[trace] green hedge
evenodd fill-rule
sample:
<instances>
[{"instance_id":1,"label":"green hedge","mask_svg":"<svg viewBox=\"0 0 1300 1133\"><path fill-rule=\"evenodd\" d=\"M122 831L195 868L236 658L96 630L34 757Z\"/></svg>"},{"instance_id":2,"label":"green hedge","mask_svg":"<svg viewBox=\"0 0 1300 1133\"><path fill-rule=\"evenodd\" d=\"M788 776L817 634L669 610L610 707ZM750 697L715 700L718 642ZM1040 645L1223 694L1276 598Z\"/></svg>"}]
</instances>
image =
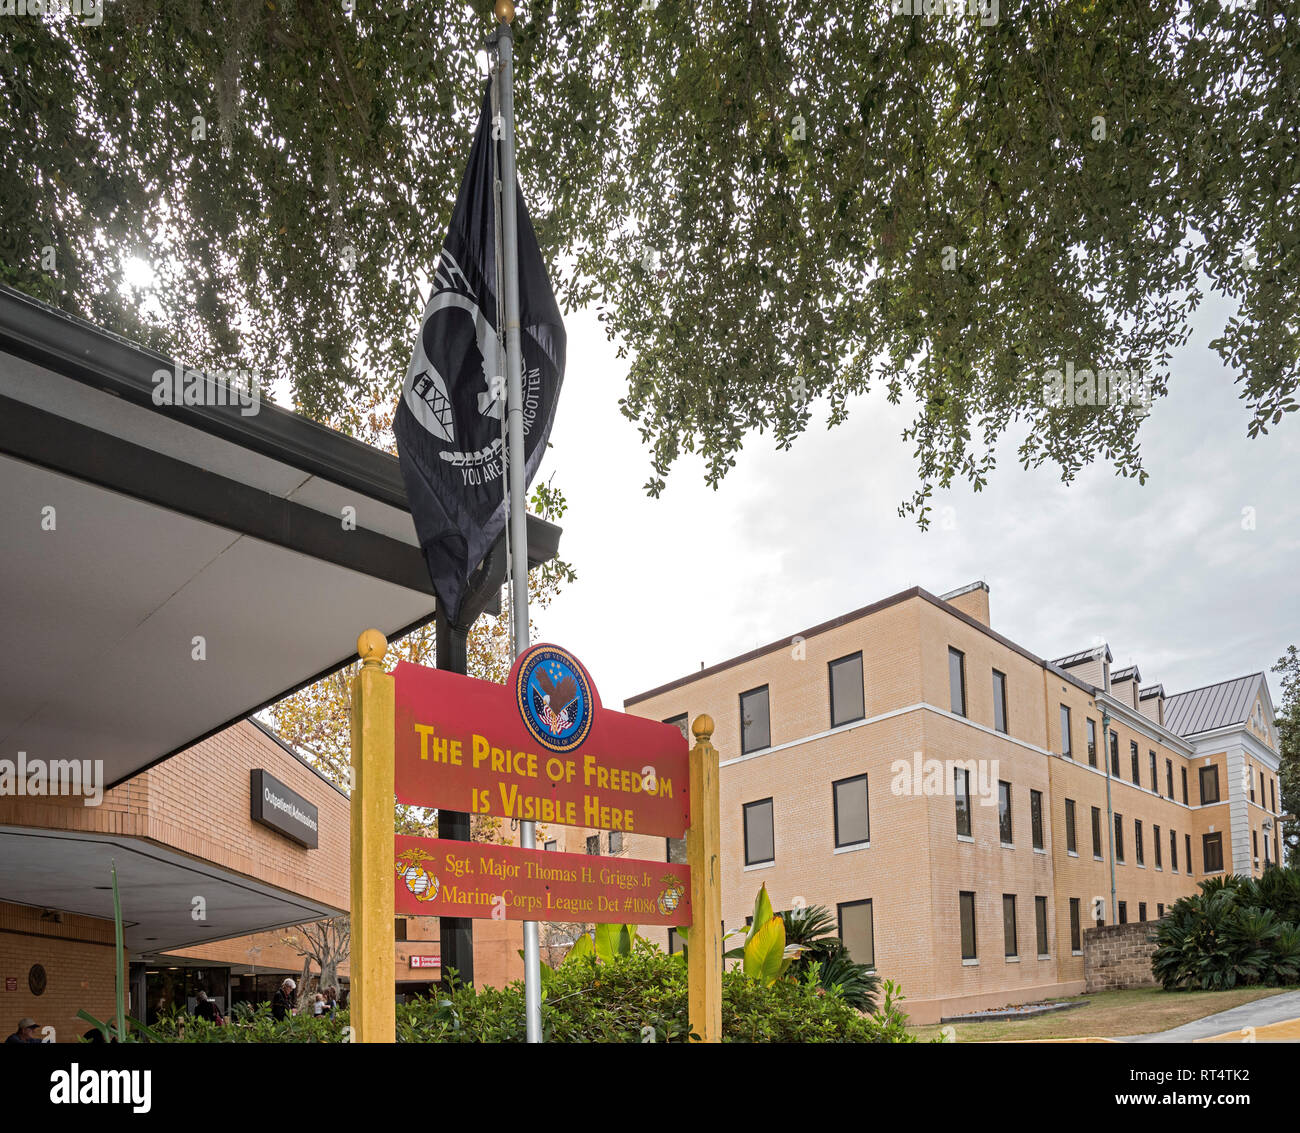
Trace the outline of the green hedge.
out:
<instances>
[{"instance_id":1,"label":"green hedge","mask_svg":"<svg viewBox=\"0 0 1300 1133\"><path fill-rule=\"evenodd\" d=\"M1258 879L1235 875L1203 881L1199 894L1177 900L1159 925L1152 961L1152 972L1167 990L1214 990L1251 985L1288 985L1300 982L1300 870L1272 866Z\"/></svg>"},{"instance_id":2,"label":"green hedge","mask_svg":"<svg viewBox=\"0 0 1300 1133\"><path fill-rule=\"evenodd\" d=\"M650 948L638 948L631 955L600 963L590 959L560 966L551 978L543 1006L544 1037L551 1042L683 1042L688 1040L686 977L681 959ZM884 1009L867 1016L810 984L784 980L765 987L736 969L723 974L723 1020L724 1042L912 1042L895 995L887 991ZM524 1042L524 999L522 983L516 982L504 989L459 987L447 995L397 1007L397 1038L403 1042ZM210 1042L345 1042L346 1010L333 1017L296 1017L276 1023L265 1005L221 1027L183 1016L164 1018L153 1028L164 1041Z\"/></svg>"}]
</instances>

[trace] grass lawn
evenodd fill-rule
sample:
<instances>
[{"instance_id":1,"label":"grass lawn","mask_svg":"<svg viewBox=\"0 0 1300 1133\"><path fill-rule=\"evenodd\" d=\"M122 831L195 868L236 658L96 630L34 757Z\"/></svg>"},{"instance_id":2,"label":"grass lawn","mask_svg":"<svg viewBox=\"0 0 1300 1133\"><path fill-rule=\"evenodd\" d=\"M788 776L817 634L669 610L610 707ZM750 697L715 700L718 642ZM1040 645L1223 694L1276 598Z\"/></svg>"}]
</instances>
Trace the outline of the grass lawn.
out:
<instances>
[{"instance_id":1,"label":"grass lawn","mask_svg":"<svg viewBox=\"0 0 1300 1133\"><path fill-rule=\"evenodd\" d=\"M1056 1002L1088 1001L1084 1006L1027 1019L953 1024L957 1042L974 1042L1141 1034L1161 1031L1265 997L1281 993L1287 989L1254 987L1223 991L1167 992L1157 988L1101 992ZM924 1042L938 1035L942 1027L936 1024L910 1028Z\"/></svg>"}]
</instances>

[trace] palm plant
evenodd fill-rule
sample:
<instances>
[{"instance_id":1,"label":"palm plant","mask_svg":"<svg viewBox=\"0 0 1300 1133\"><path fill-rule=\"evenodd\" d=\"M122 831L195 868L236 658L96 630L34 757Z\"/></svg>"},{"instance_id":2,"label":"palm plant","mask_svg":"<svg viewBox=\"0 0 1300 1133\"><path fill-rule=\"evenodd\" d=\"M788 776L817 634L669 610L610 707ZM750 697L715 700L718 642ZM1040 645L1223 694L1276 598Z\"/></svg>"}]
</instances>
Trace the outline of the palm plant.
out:
<instances>
[{"instance_id":1,"label":"palm plant","mask_svg":"<svg viewBox=\"0 0 1300 1133\"><path fill-rule=\"evenodd\" d=\"M787 944L800 946L800 951L792 962L791 974L801 978L811 972L814 964L818 965L816 978L817 986L844 999L847 1003L864 1012L874 1012L880 982L879 977L866 965L854 961L839 936L836 918L825 906L813 905L785 911L779 914L785 922Z\"/></svg>"}]
</instances>

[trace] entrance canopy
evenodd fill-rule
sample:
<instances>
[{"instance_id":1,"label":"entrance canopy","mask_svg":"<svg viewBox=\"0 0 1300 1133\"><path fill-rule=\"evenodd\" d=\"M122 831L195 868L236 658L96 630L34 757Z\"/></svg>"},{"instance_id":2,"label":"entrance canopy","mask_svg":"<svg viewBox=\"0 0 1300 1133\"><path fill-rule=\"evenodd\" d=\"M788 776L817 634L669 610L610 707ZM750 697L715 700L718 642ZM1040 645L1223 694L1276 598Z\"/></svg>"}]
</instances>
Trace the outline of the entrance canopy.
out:
<instances>
[{"instance_id":1,"label":"entrance canopy","mask_svg":"<svg viewBox=\"0 0 1300 1133\"><path fill-rule=\"evenodd\" d=\"M356 637L371 625L393 637L432 620L436 605L409 511L396 458L264 401L249 415L238 406L155 405L155 371L174 372L171 360L0 287L0 593L5 597L7 646L0 654L0 758L101 759L110 786L354 659ZM557 552L559 528L529 517L529 563L545 562Z\"/></svg>"}]
</instances>

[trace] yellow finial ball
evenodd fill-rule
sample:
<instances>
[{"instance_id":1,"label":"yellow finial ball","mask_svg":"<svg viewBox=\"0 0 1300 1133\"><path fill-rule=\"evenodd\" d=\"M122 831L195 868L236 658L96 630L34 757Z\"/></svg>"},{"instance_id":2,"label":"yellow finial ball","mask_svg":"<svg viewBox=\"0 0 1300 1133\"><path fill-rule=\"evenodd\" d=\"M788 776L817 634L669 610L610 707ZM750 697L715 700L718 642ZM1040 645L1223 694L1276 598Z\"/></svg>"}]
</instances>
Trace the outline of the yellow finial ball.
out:
<instances>
[{"instance_id":1,"label":"yellow finial ball","mask_svg":"<svg viewBox=\"0 0 1300 1133\"><path fill-rule=\"evenodd\" d=\"M698 742L708 742L713 734L715 725L712 717L706 714L702 714L695 719L692 728L692 732Z\"/></svg>"},{"instance_id":2,"label":"yellow finial ball","mask_svg":"<svg viewBox=\"0 0 1300 1133\"><path fill-rule=\"evenodd\" d=\"M496 0L494 7L494 11L498 21L508 24L512 24L515 16L515 5L513 0Z\"/></svg>"},{"instance_id":3,"label":"yellow finial ball","mask_svg":"<svg viewBox=\"0 0 1300 1133\"><path fill-rule=\"evenodd\" d=\"M373 629L368 629L361 634L357 641L357 651L363 662L372 662L381 663L386 652L387 640L380 631Z\"/></svg>"}]
</instances>

